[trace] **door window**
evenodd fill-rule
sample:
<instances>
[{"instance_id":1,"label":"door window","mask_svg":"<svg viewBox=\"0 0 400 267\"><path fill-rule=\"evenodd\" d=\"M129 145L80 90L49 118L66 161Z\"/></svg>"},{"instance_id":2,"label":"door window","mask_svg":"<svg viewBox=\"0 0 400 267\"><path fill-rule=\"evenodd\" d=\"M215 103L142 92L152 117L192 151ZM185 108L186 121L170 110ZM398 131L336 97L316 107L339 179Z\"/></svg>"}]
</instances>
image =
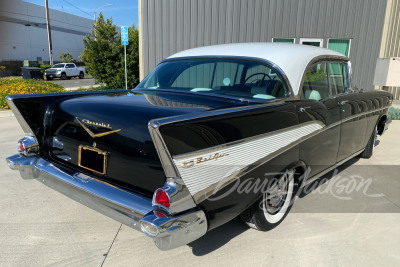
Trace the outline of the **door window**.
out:
<instances>
[{"instance_id":1,"label":"door window","mask_svg":"<svg viewBox=\"0 0 400 267\"><path fill-rule=\"evenodd\" d=\"M304 80L302 89L303 91L303 95L305 99L319 100L327 98L331 95L330 94L328 79L328 73L326 63L319 63L314 65L310 67L306 73Z\"/></svg>"}]
</instances>

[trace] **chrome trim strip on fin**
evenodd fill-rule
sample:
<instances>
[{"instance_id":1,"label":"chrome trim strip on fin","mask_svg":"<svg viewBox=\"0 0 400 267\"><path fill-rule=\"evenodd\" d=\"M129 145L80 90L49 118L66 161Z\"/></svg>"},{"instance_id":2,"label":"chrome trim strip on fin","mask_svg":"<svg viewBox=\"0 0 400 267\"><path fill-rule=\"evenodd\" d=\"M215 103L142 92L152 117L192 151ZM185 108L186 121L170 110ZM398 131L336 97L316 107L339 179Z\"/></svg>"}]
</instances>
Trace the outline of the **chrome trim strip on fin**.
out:
<instances>
[{"instance_id":1,"label":"chrome trim strip on fin","mask_svg":"<svg viewBox=\"0 0 400 267\"><path fill-rule=\"evenodd\" d=\"M190 193L185 184L182 180L178 172L167 147L159 131L159 123L155 120L151 120L148 125L148 128L154 144L164 170L167 180L163 188L168 187L171 189L170 202L171 205L169 209L172 215L196 207L196 205Z\"/></svg>"}]
</instances>

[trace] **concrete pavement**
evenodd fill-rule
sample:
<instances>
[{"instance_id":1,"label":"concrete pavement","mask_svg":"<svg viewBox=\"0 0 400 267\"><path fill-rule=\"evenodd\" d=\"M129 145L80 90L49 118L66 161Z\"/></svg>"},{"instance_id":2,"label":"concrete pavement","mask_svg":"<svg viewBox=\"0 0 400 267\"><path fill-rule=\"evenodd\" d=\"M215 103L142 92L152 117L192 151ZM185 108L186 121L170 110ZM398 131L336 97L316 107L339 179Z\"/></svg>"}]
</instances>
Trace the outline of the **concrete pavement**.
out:
<instances>
[{"instance_id":1,"label":"concrete pavement","mask_svg":"<svg viewBox=\"0 0 400 267\"><path fill-rule=\"evenodd\" d=\"M203 237L186 246L165 252L158 250L150 239L143 234L118 223L75 202L33 180L22 180L17 172L10 170L4 161L6 157L16 153L16 142L24 134L13 116L0 116L0 266L40 266L47 265L66 266L150 266L158 264L178 266L240 266L247 265L308 266L312 265L335 266L339 265L350 266L396 266L400 261L400 183L399 175L400 171L400 121L393 121L387 133L379 139L379 143L375 148L374 156L370 159L351 160L349 166L341 166L337 175L307 194L302 194L296 201L292 211L280 226L269 232L259 232L248 228L237 219L209 232ZM360 179L364 182L358 191L346 194L346 188L351 187L353 179Z\"/></svg>"}]
</instances>

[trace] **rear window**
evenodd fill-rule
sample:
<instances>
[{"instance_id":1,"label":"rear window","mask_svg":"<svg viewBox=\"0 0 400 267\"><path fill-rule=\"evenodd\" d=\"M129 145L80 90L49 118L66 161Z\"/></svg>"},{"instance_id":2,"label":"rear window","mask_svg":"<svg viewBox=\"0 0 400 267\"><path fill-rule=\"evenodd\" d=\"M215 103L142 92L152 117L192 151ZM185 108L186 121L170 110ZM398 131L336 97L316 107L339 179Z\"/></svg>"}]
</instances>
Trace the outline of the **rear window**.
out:
<instances>
[{"instance_id":1,"label":"rear window","mask_svg":"<svg viewBox=\"0 0 400 267\"><path fill-rule=\"evenodd\" d=\"M167 90L173 90L222 95L244 98L263 100L288 97L290 94L287 85L278 71L273 67L263 63L245 60L215 59L184 59L164 62L157 66L136 88Z\"/></svg>"}]
</instances>

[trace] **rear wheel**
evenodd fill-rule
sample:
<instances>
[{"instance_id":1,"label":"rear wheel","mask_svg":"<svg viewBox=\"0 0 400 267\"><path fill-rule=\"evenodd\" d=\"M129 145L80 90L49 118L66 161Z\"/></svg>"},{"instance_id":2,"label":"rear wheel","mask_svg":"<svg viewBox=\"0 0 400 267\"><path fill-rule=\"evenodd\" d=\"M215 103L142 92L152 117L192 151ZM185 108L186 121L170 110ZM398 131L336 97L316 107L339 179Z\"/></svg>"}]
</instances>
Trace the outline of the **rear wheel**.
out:
<instances>
[{"instance_id":1,"label":"rear wheel","mask_svg":"<svg viewBox=\"0 0 400 267\"><path fill-rule=\"evenodd\" d=\"M52 80L54 78L51 78L48 74L46 77L47 80Z\"/></svg>"},{"instance_id":2,"label":"rear wheel","mask_svg":"<svg viewBox=\"0 0 400 267\"><path fill-rule=\"evenodd\" d=\"M253 228L262 231L267 231L273 229L282 222L289 212L292 206L295 195L294 190L295 186L294 179L294 170L291 170L275 180L269 187L263 195L262 199L257 202L251 207L242 213L241 216L242 220L248 225Z\"/></svg>"},{"instance_id":3,"label":"rear wheel","mask_svg":"<svg viewBox=\"0 0 400 267\"><path fill-rule=\"evenodd\" d=\"M79 79L83 79L84 77L84 73L82 72L80 72L79 77Z\"/></svg>"},{"instance_id":4,"label":"rear wheel","mask_svg":"<svg viewBox=\"0 0 400 267\"><path fill-rule=\"evenodd\" d=\"M61 79L64 80L67 78L66 74L64 73L61 74Z\"/></svg>"},{"instance_id":5,"label":"rear wheel","mask_svg":"<svg viewBox=\"0 0 400 267\"><path fill-rule=\"evenodd\" d=\"M360 158L365 158L367 159L371 157L373 153L374 148L377 137L378 132L377 131L377 127L375 127L369 140L366 147L365 147L364 151L360 154L359 155Z\"/></svg>"}]
</instances>

